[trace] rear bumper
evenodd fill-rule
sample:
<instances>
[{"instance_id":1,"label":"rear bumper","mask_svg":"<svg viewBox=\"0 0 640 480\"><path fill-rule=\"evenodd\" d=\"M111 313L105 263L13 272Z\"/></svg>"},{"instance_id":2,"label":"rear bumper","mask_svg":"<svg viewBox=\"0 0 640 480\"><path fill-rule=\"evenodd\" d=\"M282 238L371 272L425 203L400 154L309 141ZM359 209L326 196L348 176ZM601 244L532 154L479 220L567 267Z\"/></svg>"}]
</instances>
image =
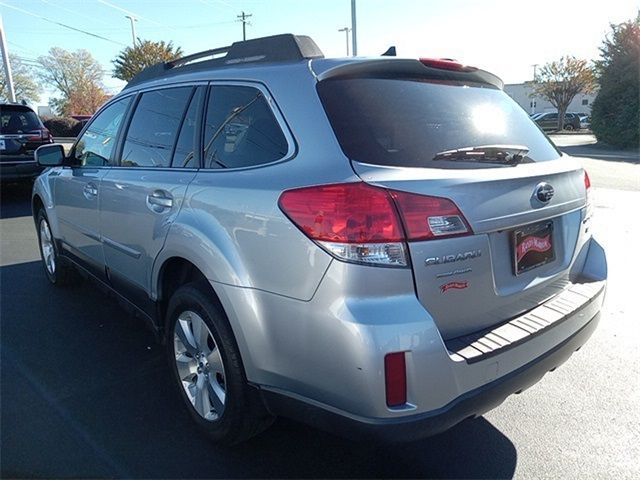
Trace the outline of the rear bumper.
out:
<instances>
[{"instance_id":1,"label":"rear bumper","mask_svg":"<svg viewBox=\"0 0 640 480\"><path fill-rule=\"evenodd\" d=\"M365 438L386 441L412 441L442 432L465 419L477 417L501 404L509 395L520 392L536 383L549 371L553 370L562 364L587 341L595 330L599 321L599 311L579 330L543 355L521 367L491 382L462 395L440 409L415 415L383 419L356 417L339 413L275 391L261 391L266 405L273 414L285 416L350 438Z\"/></svg>"},{"instance_id":2,"label":"rear bumper","mask_svg":"<svg viewBox=\"0 0 640 480\"><path fill-rule=\"evenodd\" d=\"M34 160L26 160L22 159L18 161L14 161L9 157L5 157L0 163L0 180L3 182L37 178L36 177L45 169L41 166Z\"/></svg>"}]
</instances>

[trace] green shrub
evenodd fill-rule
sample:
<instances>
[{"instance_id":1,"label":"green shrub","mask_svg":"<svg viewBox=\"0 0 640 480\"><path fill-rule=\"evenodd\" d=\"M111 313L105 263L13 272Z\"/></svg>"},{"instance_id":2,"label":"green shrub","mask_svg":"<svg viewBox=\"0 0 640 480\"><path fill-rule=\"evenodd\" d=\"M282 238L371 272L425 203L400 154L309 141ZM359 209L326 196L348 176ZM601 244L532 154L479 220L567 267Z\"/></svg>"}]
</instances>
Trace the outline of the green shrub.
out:
<instances>
[{"instance_id":1,"label":"green shrub","mask_svg":"<svg viewBox=\"0 0 640 480\"><path fill-rule=\"evenodd\" d=\"M78 134L74 132L74 128L79 122L73 118L65 117L53 117L43 121L44 126L51 132L52 136L57 137L74 137Z\"/></svg>"},{"instance_id":2,"label":"green shrub","mask_svg":"<svg viewBox=\"0 0 640 480\"><path fill-rule=\"evenodd\" d=\"M611 35L606 38L601 49L601 60L596 62L600 90L592 106L592 116L591 127L598 140L614 146L626 148L639 148L640 142L640 14L636 20L623 23L619 25L612 25Z\"/></svg>"}]
</instances>

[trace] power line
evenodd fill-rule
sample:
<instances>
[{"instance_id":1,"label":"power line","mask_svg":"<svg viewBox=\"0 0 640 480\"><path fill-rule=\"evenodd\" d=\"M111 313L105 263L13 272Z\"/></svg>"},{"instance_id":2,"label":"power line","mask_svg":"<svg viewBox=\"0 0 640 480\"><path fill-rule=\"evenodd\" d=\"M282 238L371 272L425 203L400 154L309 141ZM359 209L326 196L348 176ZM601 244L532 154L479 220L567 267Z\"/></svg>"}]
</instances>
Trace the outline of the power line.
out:
<instances>
[{"instance_id":1,"label":"power line","mask_svg":"<svg viewBox=\"0 0 640 480\"><path fill-rule=\"evenodd\" d=\"M63 5L55 4L48 0L39 0L42 2L53 7L58 10L66 11L66 12L92 20L105 25L112 25L105 21L95 17L90 16L68 8L61 6Z\"/></svg>"},{"instance_id":2,"label":"power line","mask_svg":"<svg viewBox=\"0 0 640 480\"><path fill-rule=\"evenodd\" d=\"M42 20L83 34L122 46L127 46L120 42L80 29L52 20L42 16L8 4L0 1L0 4L8 8L18 11L22 13Z\"/></svg>"}]
</instances>

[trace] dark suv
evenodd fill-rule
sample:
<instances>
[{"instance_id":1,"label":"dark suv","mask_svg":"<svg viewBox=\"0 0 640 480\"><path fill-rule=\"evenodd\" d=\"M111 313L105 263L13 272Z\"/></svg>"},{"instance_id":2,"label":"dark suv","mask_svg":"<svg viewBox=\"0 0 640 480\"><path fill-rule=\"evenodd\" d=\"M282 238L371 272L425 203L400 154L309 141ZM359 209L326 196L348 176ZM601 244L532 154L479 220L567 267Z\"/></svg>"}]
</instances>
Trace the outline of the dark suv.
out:
<instances>
[{"instance_id":1,"label":"dark suv","mask_svg":"<svg viewBox=\"0 0 640 480\"><path fill-rule=\"evenodd\" d=\"M547 112L549 113L544 113L533 119L543 130L558 130L558 112ZM578 130L581 128L579 115L575 113L565 113L564 122L564 130Z\"/></svg>"},{"instance_id":2,"label":"dark suv","mask_svg":"<svg viewBox=\"0 0 640 480\"><path fill-rule=\"evenodd\" d=\"M44 126L37 114L29 107L17 104L0 104L0 179L4 182L35 178L44 169L35 162L34 153L39 146L53 142L50 132Z\"/></svg>"}]
</instances>

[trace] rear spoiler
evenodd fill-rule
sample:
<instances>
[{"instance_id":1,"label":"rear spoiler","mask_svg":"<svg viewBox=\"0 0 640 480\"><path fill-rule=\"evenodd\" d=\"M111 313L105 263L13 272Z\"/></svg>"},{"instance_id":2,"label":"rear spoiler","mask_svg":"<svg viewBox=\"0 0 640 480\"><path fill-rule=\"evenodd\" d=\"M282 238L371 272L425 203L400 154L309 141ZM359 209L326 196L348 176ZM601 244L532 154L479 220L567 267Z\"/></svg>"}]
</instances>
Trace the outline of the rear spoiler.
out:
<instances>
[{"instance_id":1,"label":"rear spoiler","mask_svg":"<svg viewBox=\"0 0 640 480\"><path fill-rule=\"evenodd\" d=\"M317 81L323 81L331 79L358 78L426 78L430 79L481 83L491 85L502 90L505 83L497 76L489 72L474 68L465 67L459 70L453 70L449 68L440 68L429 65L437 62L426 62L416 59L401 59L385 57L376 59L364 60L360 59L328 69L317 76ZM452 63L447 60L441 63Z\"/></svg>"}]
</instances>

